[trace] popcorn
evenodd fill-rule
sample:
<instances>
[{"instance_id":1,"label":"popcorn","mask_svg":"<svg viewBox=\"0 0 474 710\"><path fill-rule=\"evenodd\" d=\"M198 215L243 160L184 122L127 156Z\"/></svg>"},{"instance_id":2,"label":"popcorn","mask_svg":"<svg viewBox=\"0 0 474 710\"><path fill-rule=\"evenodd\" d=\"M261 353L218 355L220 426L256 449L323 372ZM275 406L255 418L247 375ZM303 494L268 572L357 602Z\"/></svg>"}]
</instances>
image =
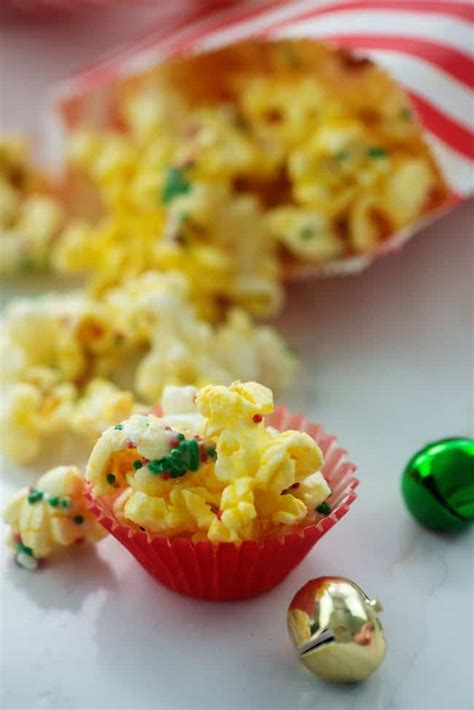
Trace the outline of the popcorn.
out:
<instances>
[{"instance_id":1,"label":"popcorn","mask_svg":"<svg viewBox=\"0 0 474 710\"><path fill-rule=\"evenodd\" d=\"M442 202L447 192L411 112L407 96L387 75L368 61L354 63L346 52L308 40L269 42L255 40L164 64L143 75L120 79L113 91L114 124L106 127L81 127L70 134L67 173L67 205L61 205L47 179L28 166L25 145L20 141L0 142L0 223L3 243L1 271L50 265L60 274L85 273L89 280L83 290L18 301L7 309L1 339L8 356L2 376L5 391L2 435L9 454L25 462L37 456L47 435L72 431L93 439L108 425L156 403L167 386L229 385L235 378L260 381L272 388L287 386L296 362L274 329L254 324L253 317L271 315L282 309L284 277L305 262L318 265L377 250L381 242ZM214 471L218 480L232 485L236 474L231 452L239 450L252 471L260 448L247 422L241 421L221 435L221 455ZM292 479L299 465L289 449L275 448L260 472L270 488ZM220 80L206 82L210 60ZM172 414L181 427L189 420L189 413Z\"/></svg>"},{"instance_id":2,"label":"popcorn","mask_svg":"<svg viewBox=\"0 0 474 710\"><path fill-rule=\"evenodd\" d=\"M18 382L5 389L2 396L0 420L0 443L5 453L12 459L21 463L27 463L33 460L40 454L42 442L47 435L53 433L64 430L72 414L73 404L76 394L74 386L66 384L51 387L45 391L40 387L32 383L26 382Z\"/></svg>"},{"instance_id":3,"label":"popcorn","mask_svg":"<svg viewBox=\"0 0 474 710\"><path fill-rule=\"evenodd\" d=\"M220 505L220 515L215 517L209 528L208 537L211 542L236 542L240 540L252 539L256 537L253 522L257 515L254 500L253 486L251 477L244 476L239 478L233 483L225 487L222 493Z\"/></svg>"},{"instance_id":4,"label":"popcorn","mask_svg":"<svg viewBox=\"0 0 474 710\"><path fill-rule=\"evenodd\" d=\"M171 272L164 274L148 272L108 292L99 299L77 292L17 300L6 310L2 334L3 348L10 353L8 370L3 373L4 400L3 429L4 448L16 459L27 461L37 457L46 434L71 431L93 440L109 425L129 417L133 412L146 408L137 398L154 405L158 401L167 385L194 385L199 387L212 382L227 384L239 376L262 379L272 386L285 386L291 378L295 363L287 347L272 328L255 326L248 315L237 309L231 311L224 323L214 326L198 318L192 302L189 284L183 274ZM136 395L112 383L133 359L136 369L128 368Z\"/></svg>"},{"instance_id":5,"label":"popcorn","mask_svg":"<svg viewBox=\"0 0 474 710\"><path fill-rule=\"evenodd\" d=\"M328 217L314 208L308 209L286 206L270 211L268 215L268 220L271 230L278 235L280 242L298 257L313 259L321 263L333 260L343 255L344 247Z\"/></svg>"},{"instance_id":6,"label":"popcorn","mask_svg":"<svg viewBox=\"0 0 474 710\"><path fill-rule=\"evenodd\" d=\"M326 501L331 492L320 471L323 461L321 452L312 438L301 432L291 431L280 433L265 426L264 417L273 412L273 399L270 389L254 382L234 382L231 386L210 385L201 389L168 387L163 394L163 416L136 415L104 432L91 453L86 474L95 496L111 498L115 516L123 525L136 526L152 534L168 537L188 537L196 541L206 539L216 543L254 540L315 518L315 509Z\"/></svg>"},{"instance_id":7,"label":"popcorn","mask_svg":"<svg viewBox=\"0 0 474 710\"><path fill-rule=\"evenodd\" d=\"M0 273L11 274L19 270L45 269L48 264L53 241L57 239L64 225L66 217L65 211L58 198L54 196L52 186L33 168L27 165L27 147L25 142L20 139L0 139Z\"/></svg>"},{"instance_id":8,"label":"popcorn","mask_svg":"<svg viewBox=\"0 0 474 710\"><path fill-rule=\"evenodd\" d=\"M91 273L97 290L150 269L177 270L185 274L202 314L209 318L219 317L222 303L238 306L255 316L276 314L282 303L281 275L287 273L289 259L317 265L376 250L380 243L443 201L447 193L403 90L370 61L356 65L347 53L310 40L266 42L256 40L177 60L117 83L114 106L121 130L80 128L71 134L70 161L73 169L94 188L104 207L101 217L84 230L57 240L55 261L59 270L85 269ZM218 81L207 83L210 61Z\"/></svg>"},{"instance_id":9,"label":"popcorn","mask_svg":"<svg viewBox=\"0 0 474 710\"><path fill-rule=\"evenodd\" d=\"M11 526L9 542L15 550L15 558L19 565L29 569L36 569L39 561L50 556L62 547L66 547L82 541L97 542L105 536L106 532L96 521L89 511L84 500L85 482L80 471L74 466L59 466L42 475L35 486L20 490L8 504L4 512L5 521Z\"/></svg>"},{"instance_id":10,"label":"popcorn","mask_svg":"<svg viewBox=\"0 0 474 710\"><path fill-rule=\"evenodd\" d=\"M89 382L81 396L76 402L71 419L72 430L92 440L105 430L108 426L131 416L136 407L134 397L130 392L121 390L110 382L98 379L94 379Z\"/></svg>"}]
</instances>

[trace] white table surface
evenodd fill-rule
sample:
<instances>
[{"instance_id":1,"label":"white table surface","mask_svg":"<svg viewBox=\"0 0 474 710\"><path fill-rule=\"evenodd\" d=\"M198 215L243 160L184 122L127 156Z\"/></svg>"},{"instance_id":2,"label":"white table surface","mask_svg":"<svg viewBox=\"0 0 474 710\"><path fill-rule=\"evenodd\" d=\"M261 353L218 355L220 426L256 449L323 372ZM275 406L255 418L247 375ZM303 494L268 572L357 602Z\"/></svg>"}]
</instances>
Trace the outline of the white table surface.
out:
<instances>
[{"instance_id":1,"label":"white table surface","mask_svg":"<svg viewBox=\"0 0 474 710\"><path fill-rule=\"evenodd\" d=\"M436 535L420 528L407 514L399 494L400 472L412 453L431 439L472 433L472 216L472 205L465 205L418 235L403 251L384 259L361 275L293 287L280 326L300 350L304 364L298 384L285 401L323 423L348 448L362 480L358 500L346 518L322 540L295 572L276 590L252 601L230 604L207 603L181 597L157 585L113 538L102 541L95 554L83 550L34 575L16 567L2 545L1 600L1 708L40 708L84 710L202 708L207 710L321 708L332 709L469 710L473 707L472 669L473 665L472 530L453 536ZM385 606L383 617L389 647L384 665L367 683L348 687L328 686L297 663L285 627L286 608L293 594L309 578L324 574L351 576L371 595L379 595ZM39 132L39 112L45 108L47 87L106 48L144 29L156 10L138 9L49 24L8 20L0 33L2 126ZM2 465L2 500L35 477L37 471L19 470L6 461Z\"/></svg>"}]
</instances>

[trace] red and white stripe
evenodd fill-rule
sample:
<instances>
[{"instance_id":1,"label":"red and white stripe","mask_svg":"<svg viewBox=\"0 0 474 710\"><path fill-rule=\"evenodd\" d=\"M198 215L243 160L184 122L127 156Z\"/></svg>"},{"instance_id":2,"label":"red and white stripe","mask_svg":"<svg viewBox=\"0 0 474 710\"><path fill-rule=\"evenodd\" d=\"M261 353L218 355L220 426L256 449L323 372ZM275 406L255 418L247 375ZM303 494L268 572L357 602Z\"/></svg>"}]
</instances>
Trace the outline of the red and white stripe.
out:
<instances>
[{"instance_id":1,"label":"red and white stripe","mask_svg":"<svg viewBox=\"0 0 474 710\"><path fill-rule=\"evenodd\" d=\"M251 36L280 37L310 37L327 40L369 56L391 73L407 90L418 113L449 184L457 195L466 196L474 191L474 135L472 126L474 75L473 41L474 3L466 0L293 0L267 0L263 2L253 0L212 12L199 14L193 21L171 32L163 25L141 41L110 58L80 73L61 86L59 93L60 105L66 113L69 100L76 104L80 95L85 103L91 88L105 85L114 77L140 72L167 58L181 54L217 48Z\"/></svg>"}]
</instances>

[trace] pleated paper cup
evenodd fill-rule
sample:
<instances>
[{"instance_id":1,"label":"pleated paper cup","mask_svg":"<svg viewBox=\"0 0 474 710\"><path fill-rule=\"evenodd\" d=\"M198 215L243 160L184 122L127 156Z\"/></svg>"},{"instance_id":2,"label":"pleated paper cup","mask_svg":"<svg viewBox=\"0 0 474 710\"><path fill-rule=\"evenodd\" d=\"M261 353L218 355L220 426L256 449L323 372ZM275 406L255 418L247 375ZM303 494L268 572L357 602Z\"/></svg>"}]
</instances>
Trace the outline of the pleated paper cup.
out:
<instances>
[{"instance_id":1,"label":"pleated paper cup","mask_svg":"<svg viewBox=\"0 0 474 710\"><path fill-rule=\"evenodd\" d=\"M283 407L278 407L273 415L267 418L267 424L279 430L293 429L306 432L318 443L324 455L324 464L322 472L333 492L328 501L332 509L329 515L320 517L314 523L293 529L278 537L274 536L264 539L261 543L246 541L240 544L230 543L193 542L186 538L164 538L122 525L116 519L113 510L113 499L106 497L95 498L89 493L89 505L99 521L136 559L155 580L175 591L192 597L217 601L228 601L250 598L268 591L280 583L304 558L318 541L345 515L356 498L355 489L360 481L354 476L356 466L348 461L346 451L339 446L336 437L327 435L320 425L308 422L302 414L292 415Z\"/></svg>"}]
</instances>

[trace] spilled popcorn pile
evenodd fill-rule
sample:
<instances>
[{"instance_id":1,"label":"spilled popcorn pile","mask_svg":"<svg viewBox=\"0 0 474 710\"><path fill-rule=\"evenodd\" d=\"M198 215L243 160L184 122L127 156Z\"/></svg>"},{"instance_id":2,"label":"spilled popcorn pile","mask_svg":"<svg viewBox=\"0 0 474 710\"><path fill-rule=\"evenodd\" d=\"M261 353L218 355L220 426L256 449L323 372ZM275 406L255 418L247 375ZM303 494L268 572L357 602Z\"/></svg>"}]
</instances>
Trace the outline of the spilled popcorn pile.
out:
<instances>
[{"instance_id":1,"label":"spilled popcorn pile","mask_svg":"<svg viewBox=\"0 0 474 710\"><path fill-rule=\"evenodd\" d=\"M100 300L80 292L52 295L15 301L6 311L0 341L3 352L8 352L2 377L3 392L0 421L0 435L3 447L10 457L25 463L36 459L49 435L72 431L85 436L90 444L109 425L129 416L135 411L144 411L158 401L166 384L201 386L212 382L225 384L240 376L262 380L272 387L284 387L290 381L296 358L272 328L255 325L249 316L239 308L231 310L223 322L213 325L199 318L189 296L188 282L181 273L158 274L150 271L109 292ZM120 370L132 361L136 363L130 382L140 402L128 391L111 383L120 379Z\"/></svg>"}]
</instances>

